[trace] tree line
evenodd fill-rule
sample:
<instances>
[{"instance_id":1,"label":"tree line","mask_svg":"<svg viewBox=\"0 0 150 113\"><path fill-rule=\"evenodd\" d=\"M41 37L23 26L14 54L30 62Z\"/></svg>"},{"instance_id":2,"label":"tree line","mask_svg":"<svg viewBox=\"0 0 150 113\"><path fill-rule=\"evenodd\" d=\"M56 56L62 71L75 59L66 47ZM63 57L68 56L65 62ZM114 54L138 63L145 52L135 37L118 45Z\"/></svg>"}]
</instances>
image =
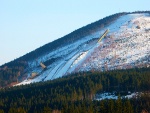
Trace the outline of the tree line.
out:
<instances>
[{"instance_id":1,"label":"tree line","mask_svg":"<svg viewBox=\"0 0 150 113\"><path fill-rule=\"evenodd\" d=\"M139 113L143 110L150 110L150 95L146 93L139 97L128 100L129 99L120 99L121 94L117 100L108 99L100 101L93 100L95 95L95 94L99 93L116 91L119 94L124 91L124 92L129 91L150 92L150 68L134 68L136 69L121 70L117 70L105 72L92 72L94 71L88 72L76 73L62 78L56 79L52 81L42 82L14 87L1 89L0 92L0 112L7 112L12 113L13 111L24 112L45 112L43 111L51 112L55 111L63 113L73 112L86 113L84 112L98 113L96 112L105 113L122 113L135 113Z\"/></svg>"}]
</instances>

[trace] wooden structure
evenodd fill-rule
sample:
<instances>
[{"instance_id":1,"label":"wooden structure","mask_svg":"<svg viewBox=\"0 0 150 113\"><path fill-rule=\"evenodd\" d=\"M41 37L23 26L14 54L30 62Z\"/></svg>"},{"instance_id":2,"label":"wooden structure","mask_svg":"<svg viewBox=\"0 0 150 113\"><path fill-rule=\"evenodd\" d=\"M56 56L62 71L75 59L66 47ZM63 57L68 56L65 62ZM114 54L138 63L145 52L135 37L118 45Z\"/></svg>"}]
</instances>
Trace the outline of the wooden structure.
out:
<instances>
[{"instance_id":1,"label":"wooden structure","mask_svg":"<svg viewBox=\"0 0 150 113\"><path fill-rule=\"evenodd\" d=\"M33 72L31 73L29 78L27 79L32 79L40 75L47 67L41 62L40 65L42 68L43 69L42 72L38 73L37 72Z\"/></svg>"},{"instance_id":2,"label":"wooden structure","mask_svg":"<svg viewBox=\"0 0 150 113\"><path fill-rule=\"evenodd\" d=\"M31 76L27 79L32 79L36 77L37 75L38 77L38 73L34 72L33 72L29 75Z\"/></svg>"},{"instance_id":3,"label":"wooden structure","mask_svg":"<svg viewBox=\"0 0 150 113\"><path fill-rule=\"evenodd\" d=\"M40 66L44 69L46 69L46 67L41 61Z\"/></svg>"},{"instance_id":4,"label":"wooden structure","mask_svg":"<svg viewBox=\"0 0 150 113\"><path fill-rule=\"evenodd\" d=\"M99 37L98 43L101 42L102 39L106 36L109 31L109 29L107 29L100 38Z\"/></svg>"}]
</instances>

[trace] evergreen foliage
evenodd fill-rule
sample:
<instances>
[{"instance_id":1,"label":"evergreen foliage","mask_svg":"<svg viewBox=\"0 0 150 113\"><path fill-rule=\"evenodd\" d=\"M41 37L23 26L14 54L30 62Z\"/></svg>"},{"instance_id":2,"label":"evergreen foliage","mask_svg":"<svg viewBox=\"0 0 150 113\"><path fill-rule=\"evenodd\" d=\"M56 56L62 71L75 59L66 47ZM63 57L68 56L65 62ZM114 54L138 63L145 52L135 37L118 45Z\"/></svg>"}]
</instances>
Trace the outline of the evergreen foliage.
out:
<instances>
[{"instance_id":1,"label":"evergreen foliage","mask_svg":"<svg viewBox=\"0 0 150 113\"><path fill-rule=\"evenodd\" d=\"M49 113L53 112L70 113L70 112L75 113L99 113L97 112L104 113L139 113L144 110L150 111L150 97L149 93L143 93L143 95L137 98L129 99L131 100L125 99L121 99L119 95L118 100L105 100L99 101L93 100L96 93L101 93L107 91L112 92L110 91L115 91L121 95L123 91L138 91L143 92L150 91L150 68L142 68L140 69L118 70L106 72L88 72L78 73L61 78L51 81L35 83L33 84L9 88L5 88L0 90L0 112L19 113L27 113L25 112L31 113L35 112L36 113L49 112Z\"/></svg>"}]
</instances>

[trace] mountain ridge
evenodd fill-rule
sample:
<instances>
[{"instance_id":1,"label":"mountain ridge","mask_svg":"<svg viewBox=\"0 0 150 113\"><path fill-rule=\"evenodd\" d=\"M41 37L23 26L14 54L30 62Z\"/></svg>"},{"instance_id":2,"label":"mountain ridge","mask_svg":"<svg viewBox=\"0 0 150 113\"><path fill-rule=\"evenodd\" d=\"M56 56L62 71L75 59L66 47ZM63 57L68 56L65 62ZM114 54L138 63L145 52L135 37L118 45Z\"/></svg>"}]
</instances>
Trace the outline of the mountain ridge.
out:
<instances>
[{"instance_id":1,"label":"mountain ridge","mask_svg":"<svg viewBox=\"0 0 150 113\"><path fill-rule=\"evenodd\" d=\"M80 65L80 69L85 69L79 64L84 62L82 60L86 60L86 58L82 59L79 57L84 57L90 53L89 51L90 47L95 46L99 47L96 43L102 33L106 30L106 26L108 26L112 24L120 17L131 14L141 14L141 15L145 13L150 14L150 12L146 10L146 12L123 13L114 14L96 22L88 25L71 33L71 34L76 34L71 37L76 37L74 38L67 38L71 35L66 35L67 39L64 37L53 42L47 44L41 47L41 49L37 49L29 54L22 57L21 57L11 64L11 63L6 64L1 66L0 69L4 69L5 66L6 71L11 65L15 67L16 66L12 65L16 63L17 67L21 65L23 69L18 71L19 72L16 78L18 78L22 81L21 79L24 74L26 79L29 75L30 77L32 72L41 73L42 77L43 76L42 80L50 80L50 77L44 79L45 75L48 75L48 73L52 73L51 76L51 80L53 75L57 77L52 78L57 78L68 73L72 73L74 68L74 70L79 70L75 64ZM40 66L40 62L42 62L46 65L48 69L47 70L43 70L38 66ZM71 44L65 44L67 45L63 46L62 40L66 41L68 39L72 41L68 42ZM108 64L103 62L102 65L104 65L102 71L109 67L107 66ZM85 65L93 64L93 60L89 59L91 60L89 62L84 64ZM55 49L50 48L50 44L55 45ZM82 34L77 36L76 32L80 32L78 34ZM109 28L112 34L113 30ZM93 69L94 68L90 68L88 71ZM108 41L104 39L101 43L104 41ZM106 38L110 38L110 34L109 36ZM97 24L98 22L102 24ZM28 59L29 55L31 57ZM71 66L75 66L76 67L71 67ZM97 31L99 32L95 32L95 30ZM148 41L150 40L146 40L144 41ZM34 59L32 62L32 58ZM80 71L84 71L86 70L82 70ZM89 29L92 28L93 26L93 29ZM42 54L39 56L37 55ZM51 51L48 50L51 49ZM77 62L81 61L80 62L80 63ZM85 34L84 32L85 29ZM47 48L46 50L44 49ZM56 52L54 51L57 50ZM112 53L115 54L117 53ZM24 60L27 59L29 60Z\"/></svg>"},{"instance_id":2,"label":"mountain ridge","mask_svg":"<svg viewBox=\"0 0 150 113\"><path fill-rule=\"evenodd\" d=\"M75 30L72 32L62 37L57 39L42 46L37 48L37 49L34 50L30 52L25 54L25 55L19 57L7 63L1 65L0 67L5 67L3 66L7 65L13 61L15 61L19 59L20 60L22 60L22 57L29 57L27 55L32 53L35 54L34 52L39 51L37 50L43 47L46 48L46 46L50 44L56 42L54 43L59 43L57 41L61 39L66 37L70 37L70 34L74 34L72 33L76 34L77 31L78 33L81 29L82 32L82 29L85 30L84 28L86 28L87 26L87 28L91 26L92 24L94 26L99 23L102 24L104 24L102 21L106 19L107 21L107 18L112 17L116 18L115 19L122 15L130 14L143 13L150 13L150 11L137 11L133 12L126 12L118 13L108 16L106 16L106 17L99 20L91 23L91 24L86 25L76 30ZM65 38L64 40L66 41ZM103 25L102 26L103 28ZM99 26L98 27L99 29Z\"/></svg>"}]
</instances>

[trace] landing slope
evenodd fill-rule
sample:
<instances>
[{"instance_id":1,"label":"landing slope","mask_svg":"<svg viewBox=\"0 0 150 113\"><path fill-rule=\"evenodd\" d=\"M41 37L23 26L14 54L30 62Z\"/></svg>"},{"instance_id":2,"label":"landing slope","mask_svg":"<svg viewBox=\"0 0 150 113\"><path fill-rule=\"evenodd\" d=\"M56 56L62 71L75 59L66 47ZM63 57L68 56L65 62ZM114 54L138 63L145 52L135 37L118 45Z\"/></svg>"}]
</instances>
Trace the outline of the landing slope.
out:
<instances>
[{"instance_id":1,"label":"landing slope","mask_svg":"<svg viewBox=\"0 0 150 113\"><path fill-rule=\"evenodd\" d=\"M73 42L73 43L65 45L60 48L54 50L42 56L38 57L38 59L34 60L30 60L28 63L28 67L27 72L28 76L27 79L17 85L24 84L28 84L34 82L44 81L51 80L73 73L84 71L88 71L92 70L103 71L118 69L125 69L137 67L139 68L142 67L149 67L150 65L150 14L148 13L143 13L139 14L135 13L136 14L127 14L120 17L115 21L109 25L106 26L102 29L98 29L94 32L87 36L85 36L79 40ZM49 63L46 68L44 71L41 67L39 67L40 62L45 62L49 61L54 59L54 62ZM38 73L38 76L37 76L32 79L28 79L31 75L32 71ZM108 34L101 40L99 41L100 38L106 30L109 30Z\"/></svg>"}]
</instances>

